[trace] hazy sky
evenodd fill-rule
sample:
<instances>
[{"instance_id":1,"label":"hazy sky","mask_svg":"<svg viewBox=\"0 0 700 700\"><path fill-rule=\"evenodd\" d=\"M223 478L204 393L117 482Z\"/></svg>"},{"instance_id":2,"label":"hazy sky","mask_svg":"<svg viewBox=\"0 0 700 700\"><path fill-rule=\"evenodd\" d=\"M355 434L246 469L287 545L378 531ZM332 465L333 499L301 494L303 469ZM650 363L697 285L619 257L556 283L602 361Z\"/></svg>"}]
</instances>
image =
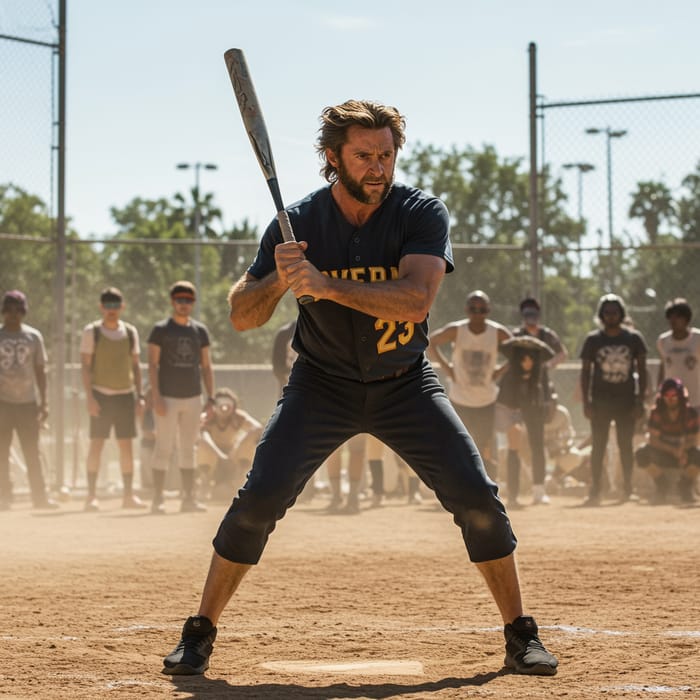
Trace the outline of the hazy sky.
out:
<instances>
[{"instance_id":1,"label":"hazy sky","mask_svg":"<svg viewBox=\"0 0 700 700\"><path fill-rule=\"evenodd\" d=\"M342 3L335 0L168 0L68 0L68 92L67 211L81 235L108 235L114 231L108 207L125 205L132 197L167 197L192 187L195 173L176 170L176 162L210 162L218 165L218 172L201 171L201 189L214 193L228 226L245 218L263 228L275 212L245 134L222 58L229 47L243 47L270 133L283 196L287 204L323 184L313 146L321 108L351 97L372 99L396 105L407 117L408 146L419 141L442 147L493 144L501 156L528 156L528 43L534 40L538 47L540 92L550 99L579 99L661 93L700 92L697 29L700 24L700 4L696 0L657 2L622 0L557 1L412 0ZM597 163L602 184L604 144L589 138L591 152L585 155ZM0 163L0 182L16 177L12 164ZM8 32L0 10L0 34ZM637 149L630 135L624 148ZM692 158L700 157L696 141ZM5 128L1 139L12 139Z\"/></svg>"}]
</instances>

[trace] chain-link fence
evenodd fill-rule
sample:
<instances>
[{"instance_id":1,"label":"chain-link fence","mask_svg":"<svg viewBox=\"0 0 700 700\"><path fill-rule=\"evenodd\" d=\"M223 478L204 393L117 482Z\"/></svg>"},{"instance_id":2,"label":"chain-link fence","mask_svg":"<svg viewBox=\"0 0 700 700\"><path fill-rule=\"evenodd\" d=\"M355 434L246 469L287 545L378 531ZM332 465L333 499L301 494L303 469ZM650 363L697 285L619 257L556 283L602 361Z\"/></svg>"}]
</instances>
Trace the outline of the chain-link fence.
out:
<instances>
[{"instance_id":1,"label":"chain-link fence","mask_svg":"<svg viewBox=\"0 0 700 700\"><path fill-rule=\"evenodd\" d=\"M566 193L569 215L580 224L580 252L547 250L549 231L542 230L543 295L551 294L555 281L547 279L547 269L557 256L567 255L574 267L574 276L585 285L587 280L600 293L617 292L627 299L635 325L648 335L655 329L660 304L673 296L686 296L692 301L698 298L699 287L695 271L700 260L696 245L700 240L700 134L696 127L700 117L700 93L581 101L550 101L540 98L538 106L541 173L545 173ZM540 209L547 209L546 193L540 192Z\"/></svg>"},{"instance_id":2,"label":"chain-link fence","mask_svg":"<svg viewBox=\"0 0 700 700\"><path fill-rule=\"evenodd\" d=\"M55 203L56 98L56 65L58 0L4 0L0 5L0 65L2 69L2 98L0 102L0 123L5 136L0 139L0 183L12 182L48 202L52 216Z\"/></svg>"}]
</instances>

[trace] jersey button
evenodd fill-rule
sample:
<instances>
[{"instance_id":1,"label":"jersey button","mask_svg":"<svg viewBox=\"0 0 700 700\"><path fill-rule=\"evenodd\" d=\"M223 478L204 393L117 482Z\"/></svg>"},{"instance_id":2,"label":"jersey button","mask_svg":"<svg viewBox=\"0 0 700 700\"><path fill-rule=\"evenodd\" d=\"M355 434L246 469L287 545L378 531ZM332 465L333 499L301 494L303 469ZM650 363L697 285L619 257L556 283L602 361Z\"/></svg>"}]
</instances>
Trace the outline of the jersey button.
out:
<instances>
[{"instance_id":1,"label":"jersey button","mask_svg":"<svg viewBox=\"0 0 700 700\"><path fill-rule=\"evenodd\" d=\"M355 237L353 240L353 241L355 244L359 244L360 243L360 239L359 237Z\"/></svg>"},{"instance_id":2,"label":"jersey button","mask_svg":"<svg viewBox=\"0 0 700 700\"><path fill-rule=\"evenodd\" d=\"M360 338L361 342L366 342L367 338L366 336L361 336Z\"/></svg>"},{"instance_id":3,"label":"jersey button","mask_svg":"<svg viewBox=\"0 0 700 700\"><path fill-rule=\"evenodd\" d=\"M358 256L355 256L355 261L358 262L362 259L361 258L358 254Z\"/></svg>"}]
</instances>

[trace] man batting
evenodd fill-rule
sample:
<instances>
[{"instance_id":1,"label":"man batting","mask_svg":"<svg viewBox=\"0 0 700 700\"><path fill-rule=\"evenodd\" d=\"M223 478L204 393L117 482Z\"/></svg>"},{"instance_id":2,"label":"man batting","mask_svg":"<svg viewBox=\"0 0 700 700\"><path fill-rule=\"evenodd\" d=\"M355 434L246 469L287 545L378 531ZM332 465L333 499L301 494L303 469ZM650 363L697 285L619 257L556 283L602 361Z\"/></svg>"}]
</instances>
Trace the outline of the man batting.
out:
<instances>
[{"instance_id":1,"label":"man batting","mask_svg":"<svg viewBox=\"0 0 700 700\"><path fill-rule=\"evenodd\" d=\"M428 343L428 314L444 275L453 270L448 211L439 199L393 181L396 157L405 140L405 120L396 109L371 102L353 100L323 110L317 149L324 164L322 172L329 184L286 209L299 241L283 242L277 219L266 229L254 262L229 293L232 323L239 332L266 324L288 288L297 298L312 297L316 302L300 305L293 345L298 355L282 397L261 438L250 473L225 516L214 539L214 552L197 615L186 620L179 644L163 661L165 674L201 674L208 668L219 618L247 571L258 562L269 536L319 466L339 445L358 433L370 433L390 447L413 468L461 528L468 554L485 578L505 624L505 665L520 674L555 675L558 660L542 646L534 618L524 615L514 552L517 542L495 484L488 477L475 444L455 412L424 353Z\"/></svg>"}]
</instances>

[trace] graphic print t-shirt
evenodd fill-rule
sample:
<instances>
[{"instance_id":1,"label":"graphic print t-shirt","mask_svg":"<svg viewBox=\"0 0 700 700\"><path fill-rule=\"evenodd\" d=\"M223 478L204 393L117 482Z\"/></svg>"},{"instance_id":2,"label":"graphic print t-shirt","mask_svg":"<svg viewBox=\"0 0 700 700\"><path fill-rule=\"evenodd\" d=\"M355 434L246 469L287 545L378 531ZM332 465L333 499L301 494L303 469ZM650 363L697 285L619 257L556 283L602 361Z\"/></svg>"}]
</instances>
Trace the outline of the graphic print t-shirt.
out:
<instances>
[{"instance_id":1,"label":"graphic print t-shirt","mask_svg":"<svg viewBox=\"0 0 700 700\"><path fill-rule=\"evenodd\" d=\"M171 319L157 323L152 330L147 343L160 346L160 359L158 377L160 395L175 398L188 398L201 395L201 375L200 371L201 349L210 345L208 331L204 325L192 319L186 326L176 323Z\"/></svg>"},{"instance_id":2,"label":"graphic print t-shirt","mask_svg":"<svg viewBox=\"0 0 700 700\"><path fill-rule=\"evenodd\" d=\"M645 341L638 331L623 329L619 335L611 336L601 331L595 331L586 336L580 357L593 363L593 372L591 397L594 402L614 402L618 404L630 404L634 402L636 389L635 372L635 360L647 353Z\"/></svg>"},{"instance_id":3,"label":"graphic print t-shirt","mask_svg":"<svg viewBox=\"0 0 700 700\"><path fill-rule=\"evenodd\" d=\"M0 400L11 403L31 403L37 400L35 388L35 368L41 368L45 366L47 359L43 338L40 332L34 328L22 323L19 331L9 331L0 326Z\"/></svg>"}]
</instances>

